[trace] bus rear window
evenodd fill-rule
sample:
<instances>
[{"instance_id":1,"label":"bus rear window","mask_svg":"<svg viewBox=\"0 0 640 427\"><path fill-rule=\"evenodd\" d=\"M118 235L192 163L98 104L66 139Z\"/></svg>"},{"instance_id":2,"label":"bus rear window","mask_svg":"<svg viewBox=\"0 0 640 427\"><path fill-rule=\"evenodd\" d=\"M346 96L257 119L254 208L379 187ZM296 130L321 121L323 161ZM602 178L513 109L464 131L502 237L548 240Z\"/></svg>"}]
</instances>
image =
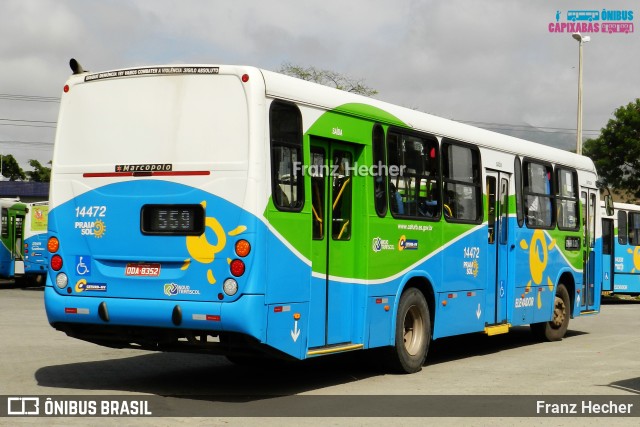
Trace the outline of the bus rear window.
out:
<instances>
[{"instance_id":1,"label":"bus rear window","mask_svg":"<svg viewBox=\"0 0 640 427\"><path fill-rule=\"evenodd\" d=\"M78 166L109 170L120 164L171 164L185 168L190 164L197 164L199 169L205 163L217 170L243 170L248 154L248 117L246 97L238 76L220 75L215 76L173 75L123 78L89 82L73 86L62 98L54 160L57 167Z\"/></svg>"}]
</instances>

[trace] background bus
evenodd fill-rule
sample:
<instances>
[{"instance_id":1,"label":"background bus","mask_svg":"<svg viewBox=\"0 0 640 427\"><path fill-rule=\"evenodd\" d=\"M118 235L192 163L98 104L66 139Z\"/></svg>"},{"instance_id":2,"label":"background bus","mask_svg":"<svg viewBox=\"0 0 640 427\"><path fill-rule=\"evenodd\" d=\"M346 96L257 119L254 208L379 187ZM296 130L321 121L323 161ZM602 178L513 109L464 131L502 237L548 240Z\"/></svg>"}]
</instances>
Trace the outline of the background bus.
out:
<instances>
[{"instance_id":1,"label":"background bus","mask_svg":"<svg viewBox=\"0 0 640 427\"><path fill-rule=\"evenodd\" d=\"M634 204L618 203L613 203L613 213L608 216L603 202L602 207L603 269L603 283L602 290L607 295L619 294L636 295L640 294L640 206Z\"/></svg>"},{"instance_id":2,"label":"background bus","mask_svg":"<svg viewBox=\"0 0 640 427\"><path fill-rule=\"evenodd\" d=\"M34 284L44 284L44 279L46 276L48 265L47 234L48 201L28 203L24 224L24 278L27 283Z\"/></svg>"},{"instance_id":3,"label":"background bus","mask_svg":"<svg viewBox=\"0 0 640 427\"><path fill-rule=\"evenodd\" d=\"M24 239L24 223L27 210L27 205L18 199L0 198L0 218L1 224L0 239L2 243L0 250L0 277L7 279L13 279L17 276L20 277L24 274L25 270L22 246Z\"/></svg>"},{"instance_id":4,"label":"background bus","mask_svg":"<svg viewBox=\"0 0 640 427\"><path fill-rule=\"evenodd\" d=\"M86 74L73 62L74 73L64 86L53 158L49 221L50 268L45 290L45 304L50 324L68 335L102 345L168 351L197 351L225 354L234 361L265 354L300 359L360 349L382 348L392 368L405 373L421 370L431 339L476 332L504 334L513 326L530 324L538 338L560 341L567 329L569 318L598 312L600 303L601 226L595 166L588 158L252 67L207 65L147 67Z\"/></svg>"}]
</instances>

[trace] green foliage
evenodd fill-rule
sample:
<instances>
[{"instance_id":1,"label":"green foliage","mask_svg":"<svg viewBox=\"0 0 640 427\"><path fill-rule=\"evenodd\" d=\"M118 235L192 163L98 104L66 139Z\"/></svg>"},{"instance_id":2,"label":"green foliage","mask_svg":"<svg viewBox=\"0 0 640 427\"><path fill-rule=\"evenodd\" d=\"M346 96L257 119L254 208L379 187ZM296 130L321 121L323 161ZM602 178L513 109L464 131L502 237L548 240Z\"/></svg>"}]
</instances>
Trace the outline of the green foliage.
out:
<instances>
[{"instance_id":1,"label":"green foliage","mask_svg":"<svg viewBox=\"0 0 640 427\"><path fill-rule=\"evenodd\" d=\"M277 72L304 80L313 82L336 88L342 90L366 96L373 96L379 92L365 85L363 79L358 80L342 74L333 71L321 69L311 66L305 67L288 63L283 63Z\"/></svg>"},{"instance_id":2,"label":"green foliage","mask_svg":"<svg viewBox=\"0 0 640 427\"><path fill-rule=\"evenodd\" d=\"M598 138L587 140L584 144L583 153L592 158L596 166L600 178L608 188L612 189L616 193L627 197L627 201L632 201L640 198L640 98L624 106L616 109L614 113L615 119L611 119L602 130Z\"/></svg>"},{"instance_id":3,"label":"green foliage","mask_svg":"<svg viewBox=\"0 0 640 427\"><path fill-rule=\"evenodd\" d=\"M34 159L30 159L28 163L35 170L31 171L27 171L26 173L29 177L29 181L42 182L50 182L51 172L51 168L41 165L40 162ZM51 164L51 161L48 163Z\"/></svg>"},{"instance_id":4,"label":"green foliage","mask_svg":"<svg viewBox=\"0 0 640 427\"><path fill-rule=\"evenodd\" d=\"M18 163L13 156L9 154L10 155L2 155L2 176L6 177L11 181L21 180L25 180L26 176L24 172L21 168Z\"/></svg>"}]
</instances>

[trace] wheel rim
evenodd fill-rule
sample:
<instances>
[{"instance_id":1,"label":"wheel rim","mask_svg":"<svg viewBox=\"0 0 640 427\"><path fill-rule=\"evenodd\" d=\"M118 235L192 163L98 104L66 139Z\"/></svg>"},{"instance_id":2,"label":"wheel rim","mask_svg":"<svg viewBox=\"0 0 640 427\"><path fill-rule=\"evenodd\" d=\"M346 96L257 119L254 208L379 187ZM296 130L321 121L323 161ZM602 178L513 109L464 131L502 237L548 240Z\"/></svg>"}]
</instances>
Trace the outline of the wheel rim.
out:
<instances>
[{"instance_id":1,"label":"wheel rim","mask_svg":"<svg viewBox=\"0 0 640 427\"><path fill-rule=\"evenodd\" d=\"M422 314L417 306L413 305L408 310L405 316L403 324L403 333L404 345L407 353L413 356L419 353L420 349L421 349L424 337L424 330L423 326L424 324Z\"/></svg>"},{"instance_id":2,"label":"wheel rim","mask_svg":"<svg viewBox=\"0 0 640 427\"><path fill-rule=\"evenodd\" d=\"M559 329L564 324L566 316L566 306L562 298L556 296L555 299L554 312L553 319L550 325L555 329Z\"/></svg>"}]
</instances>

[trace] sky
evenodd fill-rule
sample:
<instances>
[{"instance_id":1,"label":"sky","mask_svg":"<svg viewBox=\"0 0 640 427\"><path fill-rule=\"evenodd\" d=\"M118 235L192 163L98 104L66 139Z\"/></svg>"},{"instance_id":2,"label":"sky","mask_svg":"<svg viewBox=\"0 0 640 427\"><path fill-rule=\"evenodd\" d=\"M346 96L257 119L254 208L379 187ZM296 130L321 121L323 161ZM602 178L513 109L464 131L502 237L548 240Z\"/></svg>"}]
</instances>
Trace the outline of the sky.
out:
<instances>
[{"instance_id":1,"label":"sky","mask_svg":"<svg viewBox=\"0 0 640 427\"><path fill-rule=\"evenodd\" d=\"M31 170L27 160L35 159L46 165L51 159L61 90L70 74L69 59L76 58L86 70L97 71L147 65L182 64L245 64L276 71L284 63L328 69L358 79L378 91L378 99L443 117L467 122L569 150L575 150L577 108L579 43L572 38L570 29L550 32L555 23L567 23L569 10L632 11L632 19L598 20L600 26L614 22L633 23L633 33L610 34L586 28L583 34L592 38L583 48L583 136L596 137L617 109L640 96L640 2L616 0L357 0L347 1L253 0L1 0L0 11L0 154L14 156L25 170Z\"/></svg>"}]
</instances>

